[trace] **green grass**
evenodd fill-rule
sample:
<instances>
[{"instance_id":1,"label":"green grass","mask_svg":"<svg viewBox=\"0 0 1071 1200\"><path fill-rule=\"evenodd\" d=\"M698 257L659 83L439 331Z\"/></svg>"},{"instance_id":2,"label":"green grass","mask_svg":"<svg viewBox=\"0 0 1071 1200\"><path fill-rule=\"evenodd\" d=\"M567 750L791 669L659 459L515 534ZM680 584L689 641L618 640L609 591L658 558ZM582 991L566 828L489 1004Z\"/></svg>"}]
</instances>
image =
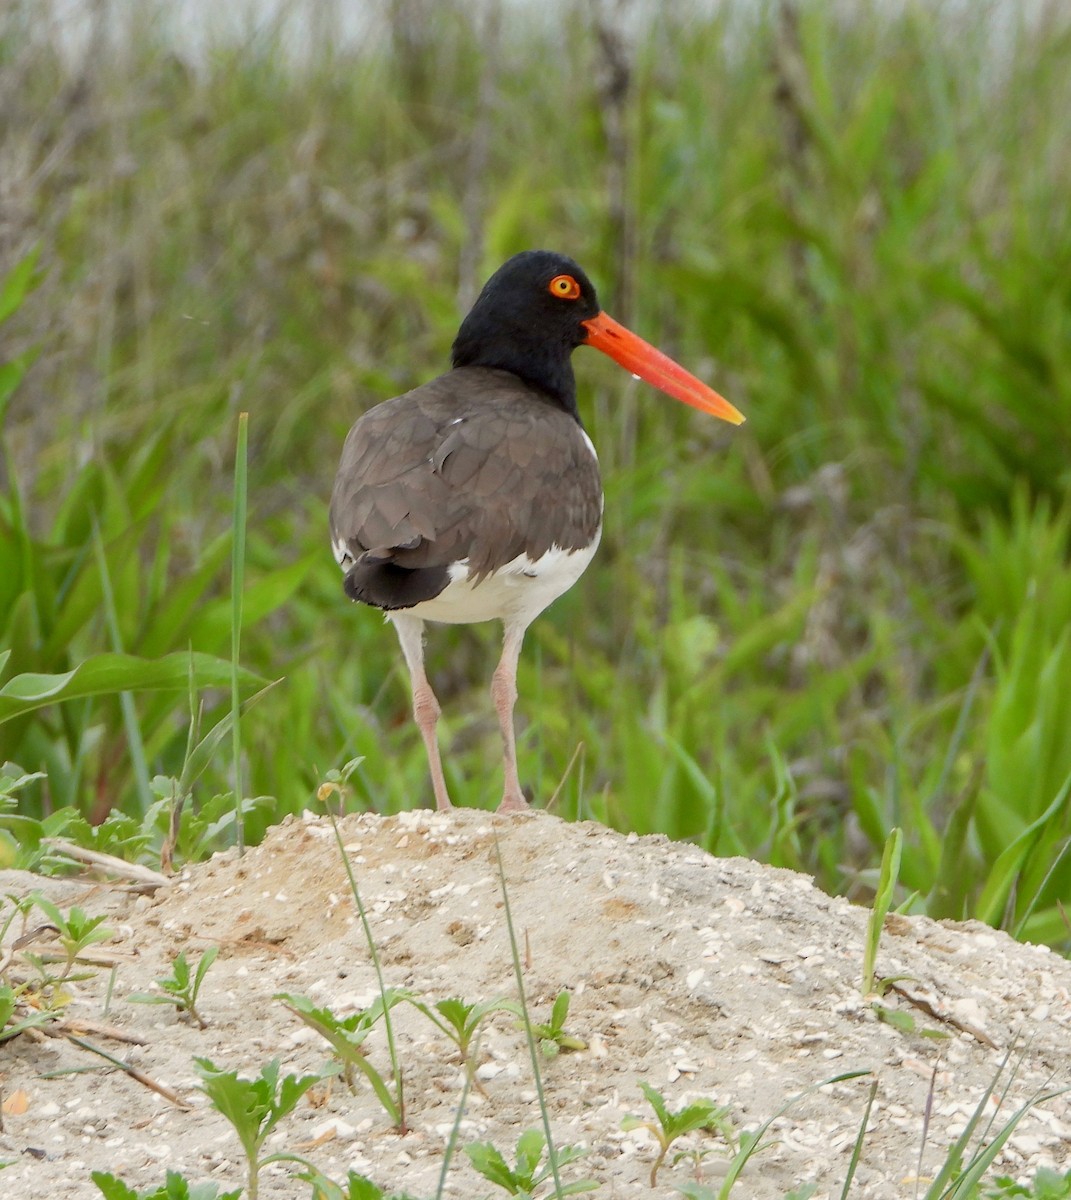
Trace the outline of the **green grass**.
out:
<instances>
[{"instance_id":1,"label":"green grass","mask_svg":"<svg viewBox=\"0 0 1071 1200\"><path fill-rule=\"evenodd\" d=\"M515 249L541 244L575 254L599 284L606 308L705 377L749 416L736 433L673 404L583 351L576 356L582 410L603 462L607 499L604 545L589 575L533 626L520 670L520 773L540 802L561 786L557 809L810 871L825 889L868 899L889 832L902 827L901 896L937 916L980 915L1021 935L1067 946L1071 826L1071 498L1071 154L1063 114L1071 109L1071 25L1056 12L1032 24L1014 14L998 38L984 6L833 4L673 6L656 21L640 13L624 93L599 91L607 62L587 5L513 12L487 55L467 4L436 4L426 40L404 30L347 44L323 21L307 62L288 53L286 26L212 48L197 62L172 53L148 0L128 12L85 76L23 3L0 17L1 151L13 205L0 249L0 410L5 462L0 477L0 690L21 673L65 674L117 648L139 660L199 653L194 689L204 732L230 712L232 476L238 412L249 412L248 497L240 650L248 681L283 678L241 721L241 770L250 797L246 835L308 805L328 768L361 757L350 783L356 803L385 813L429 802L425 764L394 639L375 614L347 605L325 539L325 506L342 439L359 411L442 370L458 318L457 298ZM46 774L17 792L18 816L35 819L68 804L95 824L114 806L142 820L145 778L182 778L190 728L189 673L174 666L165 690L139 691L133 673L49 707L17 707L0 726L0 758ZM497 732L487 694L498 635L493 627L433 632L428 667L443 701L448 783L459 802L492 807L499 793ZM193 787L194 809L232 791L235 765L222 740Z\"/></svg>"}]
</instances>

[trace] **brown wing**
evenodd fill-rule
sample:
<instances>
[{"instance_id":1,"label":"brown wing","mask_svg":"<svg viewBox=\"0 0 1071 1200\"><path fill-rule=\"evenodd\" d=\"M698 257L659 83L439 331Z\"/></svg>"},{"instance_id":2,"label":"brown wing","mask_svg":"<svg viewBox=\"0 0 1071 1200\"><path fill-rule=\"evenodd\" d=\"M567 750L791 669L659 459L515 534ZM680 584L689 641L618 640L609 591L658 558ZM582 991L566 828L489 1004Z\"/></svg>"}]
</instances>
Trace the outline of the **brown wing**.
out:
<instances>
[{"instance_id":1,"label":"brown wing","mask_svg":"<svg viewBox=\"0 0 1071 1200\"><path fill-rule=\"evenodd\" d=\"M370 552L403 568L443 567L466 558L475 577L482 577L523 552L536 559L553 546L574 550L591 544L601 521L601 487L596 459L578 422L537 391L507 372L475 367L458 369L370 410L353 425L345 444L329 510L332 538L342 565Z\"/></svg>"}]
</instances>

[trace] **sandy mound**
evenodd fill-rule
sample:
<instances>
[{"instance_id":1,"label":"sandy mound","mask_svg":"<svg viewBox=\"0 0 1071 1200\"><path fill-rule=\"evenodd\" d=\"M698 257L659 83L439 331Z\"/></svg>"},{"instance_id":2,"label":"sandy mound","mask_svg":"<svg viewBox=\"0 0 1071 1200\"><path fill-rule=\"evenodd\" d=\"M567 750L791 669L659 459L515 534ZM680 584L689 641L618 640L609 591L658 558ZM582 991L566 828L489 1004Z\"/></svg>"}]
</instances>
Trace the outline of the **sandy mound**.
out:
<instances>
[{"instance_id":1,"label":"sandy mound","mask_svg":"<svg viewBox=\"0 0 1071 1200\"><path fill-rule=\"evenodd\" d=\"M494 848L499 839L532 1015L544 1021L560 988L573 992L567 1026L589 1048L541 1061L556 1140L587 1145L590 1155L565 1171L565 1179L594 1178L605 1196L672 1195L696 1170L688 1161L664 1167L653 1192L647 1182L655 1145L645 1130L621 1131L625 1113L650 1115L636 1081L660 1088L673 1107L702 1095L729 1107L736 1129L754 1128L805 1087L853 1069L872 1070L880 1083L853 1195L879 1200L913 1194L927 1093L937 1067L934 1113L922 1171L933 1172L1017 1037L1027 1049L999 1121L1045 1084L1071 1084L1071 964L1042 948L1021 945L985 927L892 917L883 938L878 973L911 977L905 988L928 1001L936 1016L891 997L942 1040L906 1033L877 1020L859 992L866 912L818 893L808 878L739 860L716 860L689 846L562 822L543 814L509 819L462 811L348 818L342 829L390 984L412 989L431 1001L458 995L469 1001L517 995ZM375 998L374 975L329 824L312 819L286 822L240 862L231 852L187 871L152 899L108 887L34 880L59 902L107 912L115 937L101 949L118 962L109 1011L102 1016L110 971L79 984L68 1016L106 1021L147 1042L125 1047L96 1032L85 1036L177 1091L191 1105L185 1111L62 1039L19 1038L0 1046L0 1076L6 1098L24 1092L25 1113L8 1112L0 1142L0 1191L6 1200L97 1197L90 1170L111 1170L138 1188L161 1183L167 1166L235 1188L245 1182L237 1139L195 1087L194 1055L249 1075L275 1055L295 1074L322 1066L327 1048L271 997L277 990L302 993L345 1014ZM463 1079L449 1044L415 1009L395 1008L411 1132L396 1135L366 1085L353 1097L338 1083L286 1119L268 1149L300 1149L336 1180L352 1166L383 1186L434 1195ZM749 1200L774 1200L806 1181L818 1183L817 1197L839 1195L870 1081L861 1078L813 1093L781 1118L733 1193ZM510 1159L519 1132L540 1124L526 1042L513 1016L499 1012L483 1027L481 1076L487 1095L471 1092L460 1141L490 1140ZM1027 1116L997 1162L1009 1174L1031 1174L1040 1165L1071 1166L1071 1102L1061 1096ZM130 1004L128 994L147 990L181 948L193 957L212 944L221 948L201 996L208 1029L198 1030L165 1008ZM494 1191L458 1153L449 1172L446 1195L481 1198ZM714 1135L691 1135L682 1145L709 1151L699 1170L709 1184L724 1174L729 1149ZM274 1167L262 1176L263 1197L306 1197L308 1188ZM381 1027L370 1039L370 1057L385 1074L388 1061ZM8 874L0 890L26 890L28 877Z\"/></svg>"}]
</instances>

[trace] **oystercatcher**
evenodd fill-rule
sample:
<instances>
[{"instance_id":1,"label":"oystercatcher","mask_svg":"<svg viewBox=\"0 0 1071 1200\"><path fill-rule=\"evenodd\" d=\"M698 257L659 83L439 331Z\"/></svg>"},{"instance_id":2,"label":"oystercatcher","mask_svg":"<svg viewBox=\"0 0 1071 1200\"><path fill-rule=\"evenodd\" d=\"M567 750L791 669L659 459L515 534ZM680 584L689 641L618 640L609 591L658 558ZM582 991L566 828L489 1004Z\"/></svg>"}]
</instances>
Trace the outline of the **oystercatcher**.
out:
<instances>
[{"instance_id":1,"label":"oystercatcher","mask_svg":"<svg viewBox=\"0 0 1071 1200\"><path fill-rule=\"evenodd\" d=\"M603 502L597 456L578 413L571 354L580 345L591 345L670 396L736 425L745 419L733 406L674 362L601 311L592 282L573 259L548 251L527 251L510 258L487 282L454 339L451 371L369 410L352 426L344 446L330 504L330 528L335 555L345 575L344 590L351 599L383 610L396 628L411 679L414 716L425 743L437 809L451 808L435 730L441 709L426 675L423 648L424 623L504 622L504 644L491 687L504 747L504 788L500 810L527 810L517 773L513 718L518 660L525 631L538 614L576 582L591 561L600 540Z\"/></svg>"}]
</instances>

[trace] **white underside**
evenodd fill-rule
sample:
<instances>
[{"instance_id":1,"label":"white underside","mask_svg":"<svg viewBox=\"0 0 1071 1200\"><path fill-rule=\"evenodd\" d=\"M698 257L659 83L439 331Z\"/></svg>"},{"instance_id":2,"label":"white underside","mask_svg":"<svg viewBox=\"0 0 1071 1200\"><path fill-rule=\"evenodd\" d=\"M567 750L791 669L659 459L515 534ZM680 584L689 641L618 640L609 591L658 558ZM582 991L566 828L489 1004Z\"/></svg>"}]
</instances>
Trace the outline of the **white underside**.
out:
<instances>
[{"instance_id":1,"label":"white underside","mask_svg":"<svg viewBox=\"0 0 1071 1200\"><path fill-rule=\"evenodd\" d=\"M493 619L512 620L523 618L529 621L576 583L593 558L601 538L601 526L590 545L584 549L568 550L555 546L535 561L523 553L477 583L470 582L468 560L461 560L449 566L450 581L445 589L433 599L402 611L421 619L447 623L477 623ZM335 544L335 555L343 571L347 571L354 561L346 547Z\"/></svg>"},{"instance_id":2,"label":"white underside","mask_svg":"<svg viewBox=\"0 0 1071 1200\"><path fill-rule=\"evenodd\" d=\"M497 619L509 622L521 621L527 624L580 578L595 554L601 534L601 528L589 547L570 551L555 546L535 561L522 554L477 583L470 582L467 559L450 566L451 581L438 596L403 611L416 618L444 623L474 623Z\"/></svg>"}]
</instances>

